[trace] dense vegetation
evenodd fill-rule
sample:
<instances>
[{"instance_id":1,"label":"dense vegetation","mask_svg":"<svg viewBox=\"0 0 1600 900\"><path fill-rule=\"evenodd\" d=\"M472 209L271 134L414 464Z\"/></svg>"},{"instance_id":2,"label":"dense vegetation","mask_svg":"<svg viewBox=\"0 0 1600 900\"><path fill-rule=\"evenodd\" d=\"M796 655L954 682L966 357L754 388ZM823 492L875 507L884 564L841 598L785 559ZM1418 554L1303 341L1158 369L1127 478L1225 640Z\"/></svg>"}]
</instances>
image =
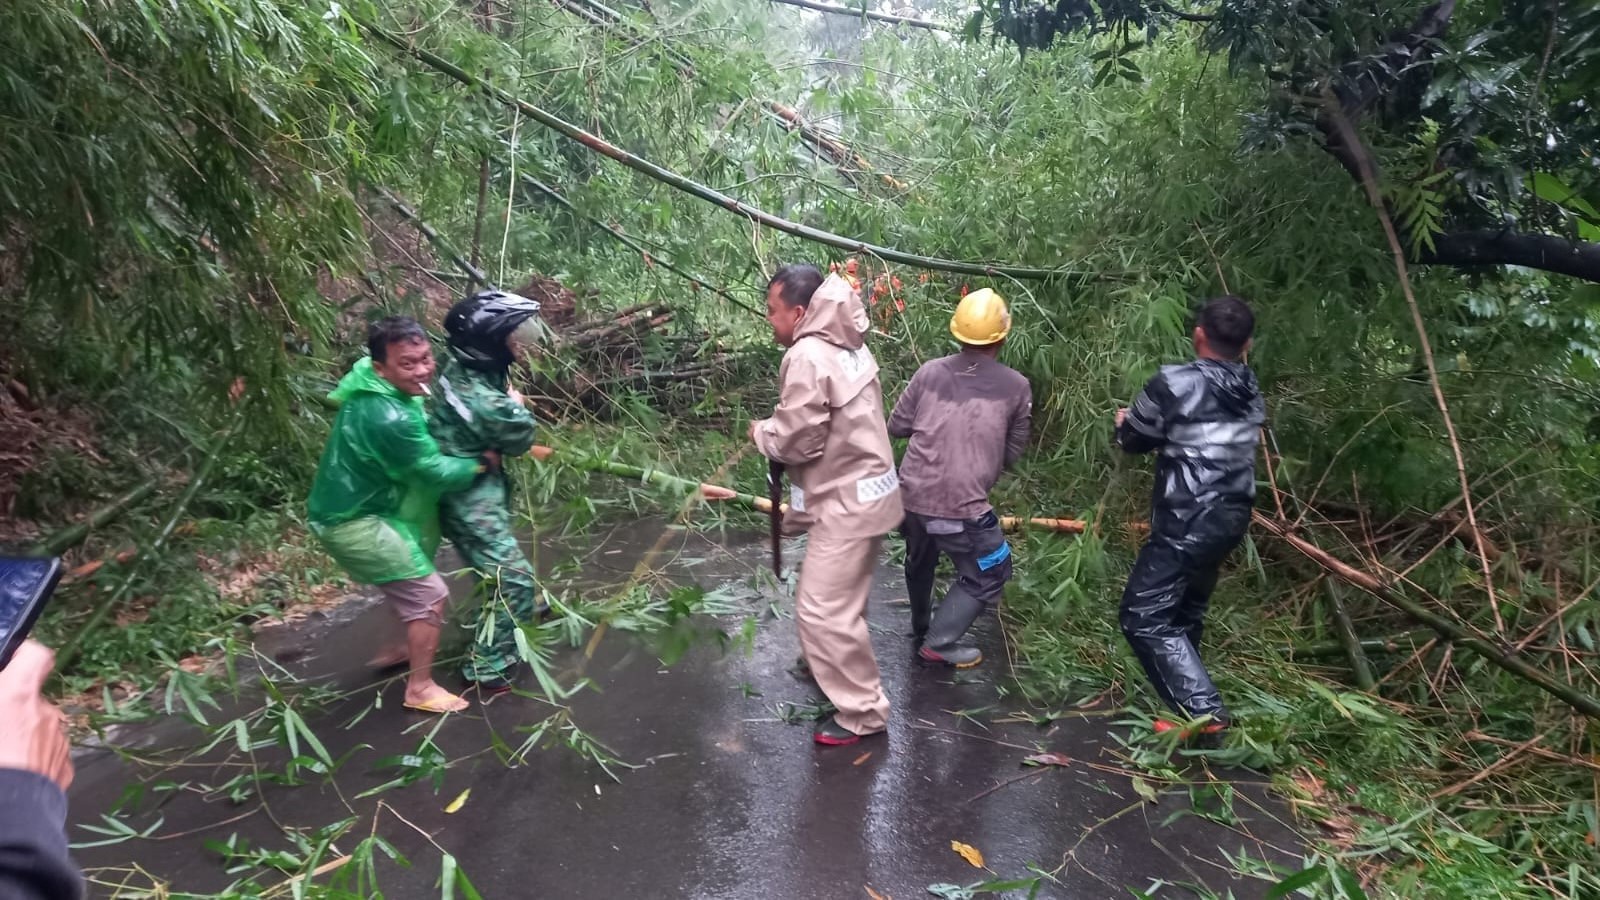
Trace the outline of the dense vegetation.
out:
<instances>
[{"instance_id":1,"label":"dense vegetation","mask_svg":"<svg viewBox=\"0 0 1600 900\"><path fill-rule=\"evenodd\" d=\"M946 317L961 290L991 285L1011 299L1019 327L1005 357L1033 379L1037 441L1021 472L1002 485L1006 511L1091 518L1088 536L1028 538L1006 614L1022 655L1018 691L1045 713L1088 700L1151 708L1110 613L1132 555L1148 476L1109 451L1110 418L1160 362L1183 356L1193 301L1229 289L1258 306L1260 336L1252 356L1272 411L1261 513L1456 629L1449 640L1261 529L1219 598L1219 672L1244 726L1218 759L1264 766L1327 827L1312 891L1392 891L1405 896L1588 896L1600 890L1593 722L1458 640L1475 633L1578 692L1600 694L1593 587L1600 409L1600 161L1595 158L1600 16L1592 5L1356 3L945 2L901 5L966 35L735 0L659 0L617 9L590 0L305 4L260 0L27 1L15 4L0 42L0 315L1 431L17 449L0 457L7 537L23 545L143 482L157 488L75 550L75 563L109 562L68 586L43 630L57 644L73 639L101 598L129 579L120 625L85 639L67 686L149 682L250 615L270 614L333 577L295 528L327 419L317 399L358 350L359 323L388 309L437 317L468 281L449 256L470 258L486 280L515 289L537 274L563 283L581 321L648 304L672 318L636 334L623 374L598 388L577 355L584 331L536 365L555 444L699 478L723 461L770 398L774 354L756 314L765 273L782 261L852 256L760 224L613 161L541 122L555 117L699 185L799 224L925 259L894 264L861 252L890 393L923 360L946 351ZM563 467L543 475L529 509L547 527L593 517L600 480ZM118 563L119 548L149 543L194 471L216 459L163 553ZM962 275L950 260L1011 265L1016 277ZM436 246L390 203L390 191L444 240ZM731 477L747 489L761 482L757 460L744 459ZM1391 217L1410 275L1398 271L1382 218ZM1165 771L1169 748L1143 743L1142 762Z\"/></svg>"}]
</instances>

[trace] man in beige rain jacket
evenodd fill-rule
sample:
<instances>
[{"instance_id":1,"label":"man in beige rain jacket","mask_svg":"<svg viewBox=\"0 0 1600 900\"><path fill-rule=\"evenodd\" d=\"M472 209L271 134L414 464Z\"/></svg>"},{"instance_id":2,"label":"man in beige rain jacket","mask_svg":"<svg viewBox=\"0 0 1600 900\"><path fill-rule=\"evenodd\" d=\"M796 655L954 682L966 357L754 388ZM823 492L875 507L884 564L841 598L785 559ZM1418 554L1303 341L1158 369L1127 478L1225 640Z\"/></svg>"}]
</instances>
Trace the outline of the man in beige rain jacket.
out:
<instances>
[{"instance_id":1,"label":"man in beige rain jacket","mask_svg":"<svg viewBox=\"0 0 1600 900\"><path fill-rule=\"evenodd\" d=\"M791 265L780 270L768 284L768 317L778 342L787 347L780 369L780 402L772 417L752 423L751 437L763 455L786 466L792 489L785 528L810 532L797 590L796 617L803 655L820 687L838 711L818 726L813 737L819 744L844 745L886 730L889 705L883 691L866 621L867 600L885 534L898 526L904 514L886 425L877 363L863 341L870 322L857 291L838 275L825 279L813 266Z\"/></svg>"}]
</instances>

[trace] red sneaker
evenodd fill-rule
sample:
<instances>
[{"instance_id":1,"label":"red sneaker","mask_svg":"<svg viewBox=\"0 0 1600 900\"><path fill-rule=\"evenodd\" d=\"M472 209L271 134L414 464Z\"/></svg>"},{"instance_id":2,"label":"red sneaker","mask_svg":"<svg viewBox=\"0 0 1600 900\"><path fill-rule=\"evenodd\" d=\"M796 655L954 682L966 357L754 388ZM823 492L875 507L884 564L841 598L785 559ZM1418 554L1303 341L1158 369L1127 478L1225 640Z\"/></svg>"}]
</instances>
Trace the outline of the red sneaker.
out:
<instances>
[{"instance_id":1,"label":"red sneaker","mask_svg":"<svg viewBox=\"0 0 1600 900\"><path fill-rule=\"evenodd\" d=\"M1199 727L1186 727L1170 720L1157 718L1153 724L1153 731L1158 734L1164 734L1175 730L1180 732L1181 740L1191 740L1200 736L1212 736L1219 735L1226 731L1229 726L1227 722L1211 722Z\"/></svg>"}]
</instances>

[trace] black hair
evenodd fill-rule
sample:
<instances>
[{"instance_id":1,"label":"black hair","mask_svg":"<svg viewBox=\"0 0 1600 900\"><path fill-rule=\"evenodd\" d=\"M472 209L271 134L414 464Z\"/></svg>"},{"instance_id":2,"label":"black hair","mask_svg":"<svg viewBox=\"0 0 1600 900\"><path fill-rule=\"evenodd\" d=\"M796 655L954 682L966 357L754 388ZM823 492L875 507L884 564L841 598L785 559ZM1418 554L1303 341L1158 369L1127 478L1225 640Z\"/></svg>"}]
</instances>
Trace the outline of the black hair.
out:
<instances>
[{"instance_id":1,"label":"black hair","mask_svg":"<svg viewBox=\"0 0 1600 900\"><path fill-rule=\"evenodd\" d=\"M769 293L774 286L779 286L779 295L785 304L790 306L809 307L812 296L824 281L824 276L816 266L803 263L796 263L783 266L770 279L767 289Z\"/></svg>"},{"instance_id":2,"label":"black hair","mask_svg":"<svg viewBox=\"0 0 1600 900\"><path fill-rule=\"evenodd\" d=\"M427 337L421 325L413 318L408 316L390 316L369 324L367 343L369 352L374 362L382 364L387 362L387 351L391 344L419 341L426 343Z\"/></svg>"},{"instance_id":3,"label":"black hair","mask_svg":"<svg viewBox=\"0 0 1600 900\"><path fill-rule=\"evenodd\" d=\"M1211 346L1218 354L1233 359L1240 358L1253 334L1254 326L1254 315L1248 304L1240 297L1233 295L1223 295L1207 301L1197 317L1197 325L1204 331Z\"/></svg>"}]
</instances>

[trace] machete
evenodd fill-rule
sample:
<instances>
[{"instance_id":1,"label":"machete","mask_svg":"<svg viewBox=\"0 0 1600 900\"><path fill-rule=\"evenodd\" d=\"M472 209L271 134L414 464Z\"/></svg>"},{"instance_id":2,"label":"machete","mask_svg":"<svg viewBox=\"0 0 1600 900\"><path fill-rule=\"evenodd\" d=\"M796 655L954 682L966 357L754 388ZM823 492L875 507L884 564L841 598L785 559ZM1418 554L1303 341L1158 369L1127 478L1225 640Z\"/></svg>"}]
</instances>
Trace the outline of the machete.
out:
<instances>
[{"instance_id":1,"label":"machete","mask_svg":"<svg viewBox=\"0 0 1600 900\"><path fill-rule=\"evenodd\" d=\"M769 515L773 569L775 576L782 578L781 526L782 522L782 512L780 507L782 496L782 481L784 473L784 464L774 460L769 460L768 475L768 495L770 504Z\"/></svg>"}]
</instances>

